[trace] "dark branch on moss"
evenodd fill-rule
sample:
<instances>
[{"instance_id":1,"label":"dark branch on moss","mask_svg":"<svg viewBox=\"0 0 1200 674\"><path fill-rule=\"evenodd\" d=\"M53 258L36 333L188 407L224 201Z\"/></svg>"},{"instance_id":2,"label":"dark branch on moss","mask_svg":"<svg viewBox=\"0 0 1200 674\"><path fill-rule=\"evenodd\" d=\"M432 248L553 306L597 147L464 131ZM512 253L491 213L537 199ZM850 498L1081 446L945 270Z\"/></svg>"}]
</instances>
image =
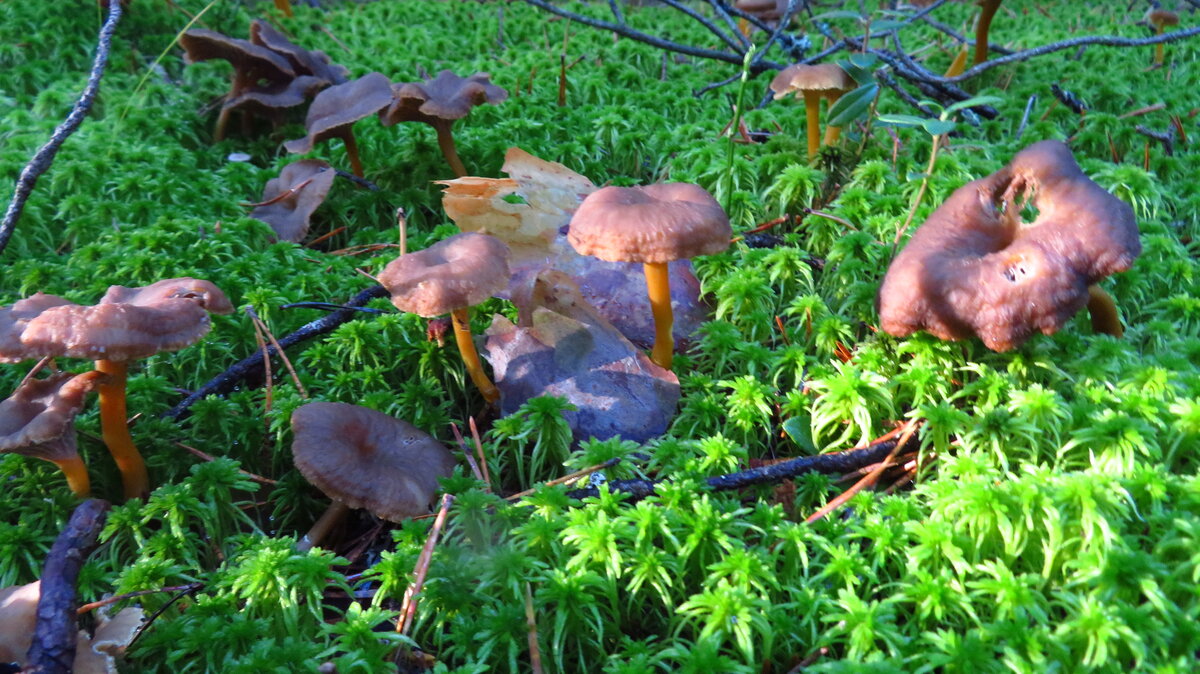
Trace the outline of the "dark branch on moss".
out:
<instances>
[{"instance_id":1,"label":"dark branch on moss","mask_svg":"<svg viewBox=\"0 0 1200 674\"><path fill-rule=\"evenodd\" d=\"M66 119L56 128L48 142L40 148L19 175L13 196L0 223L0 254L4 251L27 201L41 175L48 170L62 144L78 128L89 111L98 92L100 81L107 63L111 46L111 40L122 11L120 2L108 2L109 14L100 31L95 57L87 83L83 92Z\"/></svg>"},{"instance_id":2,"label":"dark branch on moss","mask_svg":"<svg viewBox=\"0 0 1200 674\"><path fill-rule=\"evenodd\" d=\"M90 499L78 506L51 548L42 572L36 623L32 644L28 652L29 666L23 671L30 674L67 674L73 670L77 636L76 586L79 573L89 554L95 547L110 504L100 499Z\"/></svg>"},{"instance_id":3,"label":"dark branch on moss","mask_svg":"<svg viewBox=\"0 0 1200 674\"><path fill-rule=\"evenodd\" d=\"M705 483L712 491L725 491L778 482L812 472L831 474L847 473L883 461L896 447L896 440L887 440L856 449L840 452L800 458L735 473L706 478ZM606 484L610 491L630 494L632 502L654 495L658 481L633 479L611 481ZM569 497L579 499L599 496L599 491L596 486L567 492Z\"/></svg>"},{"instance_id":4,"label":"dark branch on moss","mask_svg":"<svg viewBox=\"0 0 1200 674\"><path fill-rule=\"evenodd\" d=\"M244 381L262 376L264 370L263 351L259 349L210 380L164 414L164 418L179 420L186 417L189 408L197 401L209 395L223 395L232 391ZM329 332L358 316L360 308L372 299L389 296L387 290L381 286L375 285L359 293L332 313L310 322L278 340L281 347L286 348L298 343ZM267 346L268 355L275 356L277 352L274 346Z\"/></svg>"}]
</instances>

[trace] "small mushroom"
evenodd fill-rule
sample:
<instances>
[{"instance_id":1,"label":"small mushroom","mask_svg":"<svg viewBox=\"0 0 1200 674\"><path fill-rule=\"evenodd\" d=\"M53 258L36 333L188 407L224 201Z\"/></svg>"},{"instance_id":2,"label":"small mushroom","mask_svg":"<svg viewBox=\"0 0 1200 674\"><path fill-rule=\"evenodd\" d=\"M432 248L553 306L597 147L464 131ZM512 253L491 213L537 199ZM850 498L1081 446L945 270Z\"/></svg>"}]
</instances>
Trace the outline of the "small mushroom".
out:
<instances>
[{"instance_id":1,"label":"small mushroom","mask_svg":"<svg viewBox=\"0 0 1200 674\"><path fill-rule=\"evenodd\" d=\"M332 138L342 138L354 173L361 178L364 174L352 128L354 123L377 112L388 105L391 100L391 84L386 76L376 71L357 79L325 89L313 100L306 117L306 137L289 141L284 144L285 149L292 153L305 153L311 151L316 143Z\"/></svg>"},{"instance_id":2,"label":"small mushroom","mask_svg":"<svg viewBox=\"0 0 1200 674\"><path fill-rule=\"evenodd\" d=\"M128 361L182 348L199 340L210 328L209 313L232 313L232 306L222 292L211 282L189 278L168 279L142 288L111 286L96 306L81 306L57 297L40 293L7 307L0 307L0 362L17 362L31 358L50 356L93 359L97 370L110 376L96 386L99 392L102 435L122 474L126 498L138 498L148 493L148 479L144 463L133 442L127 426L125 387Z\"/></svg>"},{"instance_id":3,"label":"small mushroom","mask_svg":"<svg viewBox=\"0 0 1200 674\"><path fill-rule=\"evenodd\" d=\"M318 544L349 508L362 508L385 520L398 521L426 513L438 487L438 478L450 475L455 464L453 456L441 443L411 424L365 407L335 402L313 402L297 407L290 420L294 436L292 447L294 462L305 478L333 500L334 504L311 529L298 546L304 551Z\"/></svg>"},{"instance_id":4,"label":"small mushroom","mask_svg":"<svg viewBox=\"0 0 1200 674\"><path fill-rule=\"evenodd\" d=\"M397 83L392 85L393 98L389 106L380 112L380 119L384 126L390 126L400 122L417 121L433 126L437 134L438 144L456 176L461 177L467 175L467 171L457 153L452 133L452 126L455 120L465 117L473 107L485 103L498 104L507 99L507 91L491 83L489 73L477 73L467 78L460 77L448 70L441 70L434 79L418 82Z\"/></svg>"},{"instance_id":5,"label":"small mushroom","mask_svg":"<svg viewBox=\"0 0 1200 674\"><path fill-rule=\"evenodd\" d=\"M183 32L178 41L185 50L185 62L190 63L214 59L227 60L234 68L232 85L220 112L214 132L214 140L219 141L223 139L231 108L229 104L247 91L257 86L261 80L284 85L294 79L296 74L285 56L248 41L229 37L215 31L204 29L194 29Z\"/></svg>"},{"instance_id":6,"label":"small mushroom","mask_svg":"<svg viewBox=\"0 0 1200 674\"><path fill-rule=\"evenodd\" d=\"M1106 276L1128 269L1142 250L1132 209L1088 178L1080 169L1065 144L1049 140L1033 144L1015 155L1010 164L988 177L973 181L956 190L921 226L887 271L878 295L882 330L901 337L922 329L942 339L958 340L977 335L992 350L1005 351L1020 345L1037 330L1052 335L1089 301L1103 303L1094 285ZM1118 336L1121 328L1113 310L1109 319L1093 314L1095 327ZM1039 215L1029 224L1020 221L1020 211L1031 196Z\"/></svg>"},{"instance_id":7,"label":"small mushroom","mask_svg":"<svg viewBox=\"0 0 1200 674\"><path fill-rule=\"evenodd\" d=\"M666 183L637 187L609 186L596 191L586 197L569 222L568 240L577 252L611 262L643 262L656 333L651 360L670 371L673 357L674 343L672 332L673 317L667 268L667 262L722 252L729 247L732 234L729 219L717 201L705 190L697 185L685 183Z\"/></svg>"},{"instance_id":8,"label":"small mushroom","mask_svg":"<svg viewBox=\"0 0 1200 674\"><path fill-rule=\"evenodd\" d=\"M499 393L482 368L470 329L469 308L487 299L507 286L509 274L509 247L497 238L480 233L460 233L418 252L403 255L388 264L377 279L391 294L393 303L398 309L425 317L432 317L447 313L451 314L457 344L469 375L486 400L493 404L499 397Z\"/></svg>"},{"instance_id":9,"label":"small mushroom","mask_svg":"<svg viewBox=\"0 0 1200 674\"><path fill-rule=\"evenodd\" d=\"M56 464L66 476L69 486L77 496L86 497L91 493L89 476L76 447L74 419L83 406L86 395L93 390L105 375L96 371L83 374L58 373L44 379L29 379L17 388L10 397L0 403L0 453L13 453L45 460Z\"/></svg>"},{"instance_id":10,"label":"small mushroom","mask_svg":"<svg viewBox=\"0 0 1200 674\"><path fill-rule=\"evenodd\" d=\"M1147 13L1145 18L1148 23L1154 27L1156 36L1164 33L1166 28L1175 26L1179 24L1179 16L1174 12L1159 8L1152 8ZM1162 65L1164 61L1164 44L1159 42L1155 47L1154 65Z\"/></svg>"},{"instance_id":11,"label":"small mushroom","mask_svg":"<svg viewBox=\"0 0 1200 674\"><path fill-rule=\"evenodd\" d=\"M821 143L819 118L820 100L825 97L831 105L844 94L854 89L856 85L853 79L839 65L826 63L817 65L795 64L786 68L776 75L769 86L777 100L794 91L797 98L804 97L806 112L806 134L810 159L816 155ZM836 142L841 128L832 126L827 129L825 144L830 145Z\"/></svg>"},{"instance_id":12,"label":"small mushroom","mask_svg":"<svg viewBox=\"0 0 1200 674\"><path fill-rule=\"evenodd\" d=\"M307 159L294 162L285 167L277 178L268 181L264 188L261 202L256 205L248 216L268 223L280 240L294 242L302 241L308 231L311 215L322 203L331 187L336 175L327 162L315 159Z\"/></svg>"}]
</instances>

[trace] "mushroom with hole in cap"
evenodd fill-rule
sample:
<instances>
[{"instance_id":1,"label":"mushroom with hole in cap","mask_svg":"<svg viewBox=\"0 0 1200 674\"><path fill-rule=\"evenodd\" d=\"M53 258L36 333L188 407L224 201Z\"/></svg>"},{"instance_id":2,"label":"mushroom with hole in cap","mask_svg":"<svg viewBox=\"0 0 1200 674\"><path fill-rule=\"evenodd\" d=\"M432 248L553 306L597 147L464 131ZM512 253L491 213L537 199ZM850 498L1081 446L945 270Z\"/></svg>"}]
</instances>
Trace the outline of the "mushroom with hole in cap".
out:
<instances>
[{"instance_id":1,"label":"mushroom with hole in cap","mask_svg":"<svg viewBox=\"0 0 1200 674\"><path fill-rule=\"evenodd\" d=\"M479 73L463 78L448 70L441 70L435 78L419 82L396 83L392 85L393 98L389 106L380 112L381 123L386 127L401 122L414 121L429 124L435 129L439 146L457 177L467 176L467 171L457 153L452 133L452 126L455 120L466 117L472 108L485 103L498 104L507 99L508 94L506 90L491 83L489 73Z\"/></svg>"},{"instance_id":2,"label":"mushroom with hole in cap","mask_svg":"<svg viewBox=\"0 0 1200 674\"><path fill-rule=\"evenodd\" d=\"M305 478L333 500L334 504L316 523L299 545L302 550L317 545L348 508L362 508L385 520L397 521L427 513L438 486L438 478L450 475L455 464L454 458L444 445L411 424L365 407L337 402L312 402L299 407L292 413L291 422L294 437L292 448L294 462Z\"/></svg>"},{"instance_id":3,"label":"mushroom with hole in cap","mask_svg":"<svg viewBox=\"0 0 1200 674\"><path fill-rule=\"evenodd\" d=\"M93 359L97 370L110 376L98 384L102 435L122 474L126 499L145 496L149 486L144 461L134 445L127 426L125 389L128 361L182 348L198 341L210 328L209 313L227 314L232 312L232 304L212 282L190 278L166 279L142 288L111 286L96 306L81 306L59 297L40 293L7 307L0 307L0 362L19 362L26 359L53 356Z\"/></svg>"},{"instance_id":4,"label":"mushroom with hole in cap","mask_svg":"<svg viewBox=\"0 0 1200 674\"><path fill-rule=\"evenodd\" d=\"M1089 179L1080 169L1067 146L1058 141L1040 141L1018 152L1009 164L993 174L960 187L925 221L888 269L877 297L883 331L902 337L922 329L942 339L958 340L977 335L991 350L1004 351L1020 345L1037 330L1052 335L1084 305L1092 309L1093 327L1118 337L1123 330L1107 295L1095 285L1106 276L1128 269L1142 250L1132 208ZM1031 223L1022 223L1019 211L1031 199L1039 214Z\"/></svg>"},{"instance_id":5,"label":"mushroom with hole in cap","mask_svg":"<svg viewBox=\"0 0 1200 674\"><path fill-rule=\"evenodd\" d=\"M305 137L288 141L283 145L289 153L309 153L317 143L332 138L342 138L353 171L356 176L362 177L364 173L352 127L355 122L374 114L391 102L391 82L384 74L373 72L357 79L331 87L320 92L309 107L305 122L307 133Z\"/></svg>"},{"instance_id":6,"label":"mushroom with hole in cap","mask_svg":"<svg viewBox=\"0 0 1200 674\"><path fill-rule=\"evenodd\" d=\"M674 346L672 330L673 318L667 269L667 262L722 252L729 247L732 233L728 217L717 201L702 186L686 183L664 183L633 187L606 186L588 195L571 218L567 239L577 252L611 262L641 262L645 273L648 293L655 322L655 339L651 359L664 369L671 370Z\"/></svg>"},{"instance_id":7,"label":"mushroom with hole in cap","mask_svg":"<svg viewBox=\"0 0 1200 674\"><path fill-rule=\"evenodd\" d=\"M500 240L490 235L469 232L455 235L421 251L405 254L388 264L378 277L379 282L392 294L392 302L398 309L429 318L447 313L451 314L457 344L469 375L486 400L493 404L499 397L499 391L483 371L470 329L469 308L484 301L507 286L509 275L509 247Z\"/></svg>"},{"instance_id":8,"label":"mushroom with hole in cap","mask_svg":"<svg viewBox=\"0 0 1200 674\"><path fill-rule=\"evenodd\" d=\"M844 69L837 65L828 63L816 65L795 64L784 69L774 77L770 86L776 100L794 92L797 98L804 98L806 111L806 132L809 159L816 155L821 145L819 118L820 99L826 98L831 106L844 94L854 89L857 84ZM827 129L825 144L830 145L836 142L841 128L832 126Z\"/></svg>"},{"instance_id":9,"label":"mushroom with hole in cap","mask_svg":"<svg viewBox=\"0 0 1200 674\"><path fill-rule=\"evenodd\" d=\"M41 379L27 379L6 399L0 402L0 453L12 453L38 458L54 463L62 470L73 493L80 497L87 497L90 492L90 482L86 467L77 452L74 419L83 406L85 398L105 375L97 371L76 375L63 372Z\"/></svg>"}]
</instances>

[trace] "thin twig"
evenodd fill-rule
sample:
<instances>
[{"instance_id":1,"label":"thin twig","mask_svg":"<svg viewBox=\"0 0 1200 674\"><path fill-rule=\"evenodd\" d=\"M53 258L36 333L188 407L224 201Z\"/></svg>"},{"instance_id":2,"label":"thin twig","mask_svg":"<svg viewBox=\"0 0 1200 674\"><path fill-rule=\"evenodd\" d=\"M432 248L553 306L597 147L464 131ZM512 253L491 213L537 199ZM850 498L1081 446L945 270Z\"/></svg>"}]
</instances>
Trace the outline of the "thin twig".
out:
<instances>
[{"instance_id":1,"label":"thin twig","mask_svg":"<svg viewBox=\"0 0 1200 674\"><path fill-rule=\"evenodd\" d=\"M56 128L48 142L40 148L19 175L13 196L0 223L0 254L4 251L27 201L41 175L48 170L57 152L68 137L78 128L89 111L98 92L101 79L107 63L111 46L111 40L122 11L121 2L108 2L109 14L100 31L94 61L84 90L66 119Z\"/></svg>"},{"instance_id":2,"label":"thin twig","mask_svg":"<svg viewBox=\"0 0 1200 674\"><path fill-rule=\"evenodd\" d=\"M302 399L307 400L309 396L290 360L269 328L261 318L254 312L253 308L248 306L247 312L255 323L257 329L260 329L280 357L289 373L294 384Z\"/></svg>"},{"instance_id":3,"label":"thin twig","mask_svg":"<svg viewBox=\"0 0 1200 674\"><path fill-rule=\"evenodd\" d=\"M185 417L189 408L197 401L209 395L222 395L232 391L248 378L259 376L262 372L261 353L256 351L213 378L165 413L164 418L179 420ZM311 322L278 340L278 346L271 346L266 350L273 355L283 349L312 338L331 332L341 325L357 317L356 308L361 307L372 299L389 296L387 290L381 286L376 285L363 290L346 303L347 306Z\"/></svg>"},{"instance_id":4,"label":"thin twig","mask_svg":"<svg viewBox=\"0 0 1200 674\"><path fill-rule=\"evenodd\" d=\"M478 481L485 483L484 490L490 492L491 488L485 479L480 469L479 465L473 456L471 451L467 446L465 441L456 423L451 422L450 426L454 436L469 466Z\"/></svg>"},{"instance_id":5,"label":"thin twig","mask_svg":"<svg viewBox=\"0 0 1200 674\"><path fill-rule=\"evenodd\" d=\"M540 485L542 487L555 486L573 481L589 475L598 471L607 469L617 464L621 461L620 457L614 457L600 464L590 466L561 477L546 481ZM533 494L538 487L536 487L510 495L504 500L511 501L515 501Z\"/></svg>"},{"instance_id":6,"label":"thin twig","mask_svg":"<svg viewBox=\"0 0 1200 674\"><path fill-rule=\"evenodd\" d=\"M198 582L179 586L166 587L157 589L141 590L113 596L94 602L82 605L77 610L77 615L83 615L91 611L120 602L125 600L157 593L199 589L203 584Z\"/></svg>"},{"instance_id":7,"label":"thin twig","mask_svg":"<svg viewBox=\"0 0 1200 674\"><path fill-rule=\"evenodd\" d=\"M397 632L406 636L411 628L415 616L415 612L432 557L433 552L448 514L449 508L455 498L449 494L443 494L440 507L424 546L420 554L414 570L414 581L407 588L403 598L397 625Z\"/></svg>"},{"instance_id":8,"label":"thin twig","mask_svg":"<svg viewBox=\"0 0 1200 674\"><path fill-rule=\"evenodd\" d=\"M919 423L919 419L912 419L906 425L906 429L902 434L883 462L878 465L872 472L865 476L854 485L830 501L812 515L806 519L806 524L818 521L849 500L861 490L874 484L886 468L892 465L892 461L902 447L908 442Z\"/></svg>"},{"instance_id":9,"label":"thin twig","mask_svg":"<svg viewBox=\"0 0 1200 674\"><path fill-rule=\"evenodd\" d=\"M1029 98L1025 107L1023 115L1016 132L1014 140L1019 140L1023 134L1027 125L1030 115L1037 100L1037 95L1033 94Z\"/></svg>"},{"instance_id":10,"label":"thin twig","mask_svg":"<svg viewBox=\"0 0 1200 674\"><path fill-rule=\"evenodd\" d=\"M538 632L530 582L525 582L524 587L524 601L527 626L527 636L530 652L530 666L533 674L543 674L540 650L538 642Z\"/></svg>"},{"instance_id":11,"label":"thin twig","mask_svg":"<svg viewBox=\"0 0 1200 674\"><path fill-rule=\"evenodd\" d=\"M479 463L483 473L485 484L491 484L488 464L484 452L479 431L476 423L474 417L469 417L468 422Z\"/></svg>"},{"instance_id":12,"label":"thin twig","mask_svg":"<svg viewBox=\"0 0 1200 674\"><path fill-rule=\"evenodd\" d=\"M210 462L217 460L217 458L204 452L198 448L192 447L181 442L175 441L174 444L179 447L205 461ZM238 473L253 481L272 486L278 484L276 480L270 479L239 468Z\"/></svg>"}]
</instances>

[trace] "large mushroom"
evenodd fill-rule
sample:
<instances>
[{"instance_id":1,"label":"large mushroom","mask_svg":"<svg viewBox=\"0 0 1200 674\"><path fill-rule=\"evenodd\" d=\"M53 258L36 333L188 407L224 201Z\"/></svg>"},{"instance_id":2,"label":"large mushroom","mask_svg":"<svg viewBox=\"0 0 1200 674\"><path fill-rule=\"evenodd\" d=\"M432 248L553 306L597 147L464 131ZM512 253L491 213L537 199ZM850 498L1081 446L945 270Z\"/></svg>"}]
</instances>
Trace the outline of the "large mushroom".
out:
<instances>
[{"instance_id":1,"label":"large mushroom","mask_svg":"<svg viewBox=\"0 0 1200 674\"><path fill-rule=\"evenodd\" d=\"M489 235L468 232L455 235L419 252L405 254L388 264L377 279L391 293L393 304L400 310L428 317L451 313L457 344L469 375L486 400L493 404L499 397L499 392L483 370L474 344L469 322L469 307L480 303L507 286L509 274L509 247L500 240Z\"/></svg>"},{"instance_id":2,"label":"large mushroom","mask_svg":"<svg viewBox=\"0 0 1200 674\"><path fill-rule=\"evenodd\" d=\"M671 261L718 253L729 247L732 233L728 217L717 201L704 188L688 183L664 183L638 187L605 187L588 195L573 215L569 225L568 240L577 252L611 262L643 262L648 294L655 323L655 339L651 360L670 371L674 352L673 319L667 265Z\"/></svg>"},{"instance_id":3,"label":"large mushroom","mask_svg":"<svg viewBox=\"0 0 1200 674\"><path fill-rule=\"evenodd\" d=\"M1077 165L1069 149L1060 141L1042 141L1024 149L1005 167L990 176L968 183L954 192L916 232L888 270L878 294L882 329L890 334L903 337L922 329L942 339L958 340L977 335L991 350L1004 351L1020 345L1037 330L1052 335L1084 305L1093 306L1093 324L1098 330L1119 336L1122 330L1108 296L1096 284L1106 276L1128 269L1142 250L1132 208L1089 179ZM1030 224L1020 221L1020 210L1031 199L1039 214Z\"/></svg>"},{"instance_id":4,"label":"large mushroom","mask_svg":"<svg viewBox=\"0 0 1200 674\"><path fill-rule=\"evenodd\" d=\"M13 453L45 460L56 464L67 478L68 485L77 496L86 497L90 492L90 482L86 467L77 452L74 422L75 417L82 408L87 394L92 391L105 375L96 371L80 374L58 373L44 379L30 379L22 383L11 396L0 403L0 453Z\"/></svg>"},{"instance_id":5,"label":"large mushroom","mask_svg":"<svg viewBox=\"0 0 1200 674\"><path fill-rule=\"evenodd\" d=\"M306 479L335 501L298 545L303 551L318 544L349 508L362 508L388 521L398 521L426 513L438 486L438 478L450 475L455 464L453 456L441 443L411 424L365 407L336 402L314 402L297 407L290 420L294 436L292 447L294 462Z\"/></svg>"},{"instance_id":6,"label":"large mushroom","mask_svg":"<svg viewBox=\"0 0 1200 674\"><path fill-rule=\"evenodd\" d=\"M836 64L825 63L815 65L795 64L786 68L774 77L770 85L776 100L792 93L805 101L806 115L806 135L810 159L818 153L821 143L819 116L820 116L820 100L825 97L831 107L842 95L856 88L855 82L846 71ZM840 134L840 127L829 126L825 138L825 145L831 145L835 143Z\"/></svg>"},{"instance_id":7,"label":"large mushroom","mask_svg":"<svg viewBox=\"0 0 1200 674\"><path fill-rule=\"evenodd\" d=\"M311 151L316 143L332 138L342 138L354 174L362 178L364 173L352 127L354 123L379 111L391 102L391 83L384 74L373 72L357 79L325 89L315 98L309 108L305 121L307 133L305 137L286 142L284 146L287 151L293 153L305 153Z\"/></svg>"},{"instance_id":8,"label":"large mushroom","mask_svg":"<svg viewBox=\"0 0 1200 674\"><path fill-rule=\"evenodd\" d=\"M93 359L97 370L110 376L98 384L102 432L104 440L122 474L126 499L140 497L148 493L148 478L144 463L131 438L127 424L125 389L128 362L164 351L174 351L198 341L210 328L209 313L232 313L232 307L225 295L211 282L190 278L167 279L142 288L111 286L96 306L81 306L55 296L40 293L7 307L0 307L0 362L19 362L26 359L50 356Z\"/></svg>"},{"instance_id":9,"label":"large mushroom","mask_svg":"<svg viewBox=\"0 0 1200 674\"><path fill-rule=\"evenodd\" d=\"M435 78L421 82L396 83L392 85L393 98L389 106L380 112L380 120L385 127L401 122L416 121L431 125L435 129L439 146L452 169L459 178L467 175L467 171L457 153L452 133L452 126L455 120L465 117L473 107L484 103L497 104L507 99L507 91L491 83L489 73L477 73L466 78L460 77L448 70L441 70Z\"/></svg>"}]
</instances>

